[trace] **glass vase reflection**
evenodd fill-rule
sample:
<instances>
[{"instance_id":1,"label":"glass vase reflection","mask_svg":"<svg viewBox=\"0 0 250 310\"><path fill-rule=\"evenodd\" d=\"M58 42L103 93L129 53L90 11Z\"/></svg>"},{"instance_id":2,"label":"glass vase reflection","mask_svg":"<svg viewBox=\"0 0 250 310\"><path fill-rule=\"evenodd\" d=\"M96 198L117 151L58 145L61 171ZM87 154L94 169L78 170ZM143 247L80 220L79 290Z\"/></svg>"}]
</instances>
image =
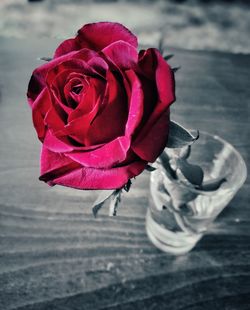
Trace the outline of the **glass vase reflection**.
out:
<instances>
[{"instance_id":1,"label":"glass vase reflection","mask_svg":"<svg viewBox=\"0 0 250 310\"><path fill-rule=\"evenodd\" d=\"M201 132L198 140L191 146L180 149L170 149L166 148L162 154L157 160L154 166L157 169L151 173L150 186L150 201L146 219L146 228L148 236L154 245L165 252L177 255L184 254L190 251L196 244L207 230L209 226L234 196L246 179L247 171L245 163L238 151L233 146L217 136L211 135L205 132Z\"/></svg>"}]
</instances>

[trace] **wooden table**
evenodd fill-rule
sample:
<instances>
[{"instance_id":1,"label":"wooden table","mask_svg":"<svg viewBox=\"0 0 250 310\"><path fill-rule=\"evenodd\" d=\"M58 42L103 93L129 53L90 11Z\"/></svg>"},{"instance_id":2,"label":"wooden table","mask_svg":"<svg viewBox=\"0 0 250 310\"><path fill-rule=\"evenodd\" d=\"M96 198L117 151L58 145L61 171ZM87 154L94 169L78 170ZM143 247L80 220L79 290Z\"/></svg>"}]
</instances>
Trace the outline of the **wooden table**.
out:
<instances>
[{"instance_id":1,"label":"wooden table","mask_svg":"<svg viewBox=\"0 0 250 310\"><path fill-rule=\"evenodd\" d=\"M249 178L230 204L219 217L209 233L203 238L192 252L184 256L175 257L164 254L152 246L146 235L144 220L148 202L148 189L149 173L144 173L134 182L131 192L125 196L117 218L109 218L107 209L103 209L97 219L93 218L91 208L95 193L80 191L59 187L50 188L38 180L39 172L39 152L40 146L31 122L31 112L26 102L25 94L28 81L32 70L42 62L36 59L40 56L50 56L58 42L54 40L22 40L1 38L0 43L0 261L0 310L17 309L47 310L52 309L172 309L210 309L250 309L250 233ZM250 146L249 141L250 55L237 55L188 51L169 49L175 56L171 62L182 67L176 74L177 84L177 100L172 110L172 118L188 127L204 130L220 135L236 146L248 164L249 162Z\"/></svg>"}]
</instances>

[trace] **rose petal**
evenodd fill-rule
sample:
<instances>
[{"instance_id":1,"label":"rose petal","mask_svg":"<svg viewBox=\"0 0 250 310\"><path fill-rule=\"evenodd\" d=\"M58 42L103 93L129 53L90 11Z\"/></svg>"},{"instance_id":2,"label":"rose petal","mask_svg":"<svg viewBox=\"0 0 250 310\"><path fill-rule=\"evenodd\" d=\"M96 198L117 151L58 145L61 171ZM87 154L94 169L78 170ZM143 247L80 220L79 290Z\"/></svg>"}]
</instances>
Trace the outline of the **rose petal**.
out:
<instances>
[{"instance_id":1,"label":"rose petal","mask_svg":"<svg viewBox=\"0 0 250 310\"><path fill-rule=\"evenodd\" d=\"M106 47L114 42L122 40L135 47L136 49L138 45L137 39L129 30L122 25L118 23L104 22L100 22L98 23L94 23L85 25L78 31L77 40L81 44L81 48L86 47L96 51L99 51Z\"/></svg>"},{"instance_id":2,"label":"rose petal","mask_svg":"<svg viewBox=\"0 0 250 310\"><path fill-rule=\"evenodd\" d=\"M126 42L122 41L118 41L113 43L106 47L102 50L103 54L107 56L109 60L110 60L118 67L122 70L125 69L130 69L135 67L138 61L138 54L136 48Z\"/></svg>"},{"instance_id":3,"label":"rose petal","mask_svg":"<svg viewBox=\"0 0 250 310\"><path fill-rule=\"evenodd\" d=\"M41 66L34 70L29 82L28 87L27 95L29 104L32 107L35 101L40 94L44 89L46 85L45 82L45 76L47 72L48 68L48 67L47 63L45 68L45 65Z\"/></svg>"},{"instance_id":4,"label":"rose petal","mask_svg":"<svg viewBox=\"0 0 250 310\"><path fill-rule=\"evenodd\" d=\"M68 137L60 137L60 139L54 135L51 131L52 130L47 130L43 143L44 146L50 150L50 151L59 153L66 152L70 152L74 150L73 146L71 146L67 138Z\"/></svg>"},{"instance_id":5,"label":"rose petal","mask_svg":"<svg viewBox=\"0 0 250 310\"><path fill-rule=\"evenodd\" d=\"M72 70L64 70L57 75L51 83L51 85L48 85L48 89L49 89L51 94L51 98L53 101L54 105L58 107L61 111L61 109L68 115L72 110L73 109L69 106L68 105L66 96L65 98L64 89L67 78L69 75L71 71Z\"/></svg>"},{"instance_id":6,"label":"rose petal","mask_svg":"<svg viewBox=\"0 0 250 310\"><path fill-rule=\"evenodd\" d=\"M64 41L59 45L54 54L54 58L64 55L73 51L79 50L83 48L89 48L93 50L98 51L109 45L114 42L121 40L127 42L133 46L137 48L138 44L137 39L129 30L119 23L103 22L84 25L78 32L77 38L71 38Z\"/></svg>"},{"instance_id":7,"label":"rose petal","mask_svg":"<svg viewBox=\"0 0 250 310\"><path fill-rule=\"evenodd\" d=\"M80 51L74 51L60 57L58 57L48 62L47 62L34 70L30 80L29 83L28 88L27 95L29 99L29 104L32 105L34 101L39 94L43 89L45 86L45 78L49 70L50 70L62 62L64 62L68 60L77 59L83 60L83 61L87 62L93 57L99 55L95 52L85 48Z\"/></svg>"},{"instance_id":8,"label":"rose petal","mask_svg":"<svg viewBox=\"0 0 250 310\"><path fill-rule=\"evenodd\" d=\"M67 105L68 110L69 108L69 114L77 107L84 93L86 93L87 89L89 88L89 84L87 80L85 78L81 77L72 77L74 78L69 79L63 88L63 97L65 98L65 102ZM76 93L74 90L76 88L80 89L80 91Z\"/></svg>"},{"instance_id":9,"label":"rose petal","mask_svg":"<svg viewBox=\"0 0 250 310\"><path fill-rule=\"evenodd\" d=\"M55 132L63 128L65 124L58 114L54 107L52 106L47 113L44 119L44 123L54 132Z\"/></svg>"},{"instance_id":10,"label":"rose petal","mask_svg":"<svg viewBox=\"0 0 250 310\"><path fill-rule=\"evenodd\" d=\"M58 113L63 121L66 121L67 117L71 114L72 108L67 106L67 103L63 91L66 84L71 75L73 76L81 74L85 80L87 78L83 74L99 77L103 84L103 79L101 76L97 75L94 69L90 67L87 63L81 60L75 59L70 60L72 61L66 61L59 64L50 70L48 72L46 79L47 86L51 92L51 96L54 100L54 105ZM86 103L85 106L86 108Z\"/></svg>"},{"instance_id":11,"label":"rose petal","mask_svg":"<svg viewBox=\"0 0 250 310\"><path fill-rule=\"evenodd\" d=\"M156 81L157 88L159 101L165 102L168 106L175 101L175 88L174 75L170 67L167 63L163 58L159 51L152 48L147 50L140 54L139 61L139 66L146 76L151 79Z\"/></svg>"},{"instance_id":12,"label":"rose petal","mask_svg":"<svg viewBox=\"0 0 250 310\"><path fill-rule=\"evenodd\" d=\"M56 65L48 71L46 78L46 82L49 88L50 87L55 83L55 80L59 79L61 75L62 76L61 81L61 85L64 80L65 84L67 80L67 76L71 73L76 73L86 75L95 75L96 73L84 60L78 59L70 59L72 60L68 60L61 62L62 63Z\"/></svg>"},{"instance_id":13,"label":"rose petal","mask_svg":"<svg viewBox=\"0 0 250 310\"><path fill-rule=\"evenodd\" d=\"M109 168L123 162L126 158L127 152L130 146L130 139L124 136L123 137L119 137L109 143L105 144L101 147L95 150L88 152L72 152L65 155L73 160L78 162L84 166L98 168Z\"/></svg>"},{"instance_id":14,"label":"rose petal","mask_svg":"<svg viewBox=\"0 0 250 310\"><path fill-rule=\"evenodd\" d=\"M136 135L140 133L140 131L145 125L148 121L154 110L159 103L158 102L158 94L156 86L155 81L152 81L145 77L140 75L140 79L142 90L144 96L143 111L143 116L141 121L136 131ZM165 104L166 103L162 103L162 110L164 110ZM159 115L156 115L156 117L159 117L160 113Z\"/></svg>"},{"instance_id":15,"label":"rose petal","mask_svg":"<svg viewBox=\"0 0 250 310\"><path fill-rule=\"evenodd\" d=\"M141 158L150 162L154 162L166 145L169 125L169 105L175 100L174 87L174 78L171 70L157 50L153 49L150 49L140 54L139 65L142 74L143 72L147 78L153 82L156 81L156 87L153 91L158 93L158 103L153 105L152 112L149 105L145 103L145 109L143 119L143 125L139 132L135 140L132 144L133 151Z\"/></svg>"},{"instance_id":16,"label":"rose petal","mask_svg":"<svg viewBox=\"0 0 250 310\"><path fill-rule=\"evenodd\" d=\"M143 161L138 161L131 164L124 166L108 169L100 169L81 167L83 168L76 169L60 177L56 178L50 180L50 185L54 185L56 184L75 188L80 189L99 189L97 190L106 189L113 189L122 188L128 181L130 179L138 175L146 168L147 162Z\"/></svg>"},{"instance_id":17,"label":"rose petal","mask_svg":"<svg viewBox=\"0 0 250 310\"><path fill-rule=\"evenodd\" d=\"M44 181L46 182L50 181L50 180L61 176L72 171L73 170L80 167L80 165L63 155L63 154L51 152L50 150L43 145L42 147L41 156L41 175L39 179Z\"/></svg>"},{"instance_id":18,"label":"rose petal","mask_svg":"<svg viewBox=\"0 0 250 310\"><path fill-rule=\"evenodd\" d=\"M92 122L98 113L104 108L105 104L105 84L101 81L96 79L92 79L90 86L87 92L82 96L81 100L76 109L72 111L69 115L68 120L68 124L64 127L63 134L72 136L75 140L84 145L89 145L87 137L87 134Z\"/></svg>"},{"instance_id":19,"label":"rose petal","mask_svg":"<svg viewBox=\"0 0 250 310\"><path fill-rule=\"evenodd\" d=\"M129 101L129 109L128 118L126 126L126 135L132 135L137 127L139 125L143 115L143 109L144 97L140 81L134 71L130 70L126 72L126 76L128 81L129 81L131 89L131 93Z\"/></svg>"},{"instance_id":20,"label":"rose petal","mask_svg":"<svg viewBox=\"0 0 250 310\"><path fill-rule=\"evenodd\" d=\"M169 126L169 109L168 109L161 112L158 116L154 123L152 121L155 115L152 116L149 121L146 125L140 132L138 136L134 142L133 142L131 147L134 152L142 159L150 162L154 162L161 153L166 146L168 134ZM158 113L153 113L156 114Z\"/></svg>"},{"instance_id":21,"label":"rose petal","mask_svg":"<svg viewBox=\"0 0 250 310\"><path fill-rule=\"evenodd\" d=\"M68 126L65 126L64 129L59 130L55 132L51 131L53 130L48 130L46 133L46 138L44 141L45 146L49 149L54 152L65 152L63 153L76 151L77 152L88 151L96 149L102 146L104 145L102 144L98 144L90 146L85 146L77 144L79 138L79 134L77 135L77 139L75 139L73 132L71 135L71 129L72 131L76 128L73 127L69 129L68 130Z\"/></svg>"},{"instance_id":22,"label":"rose petal","mask_svg":"<svg viewBox=\"0 0 250 310\"><path fill-rule=\"evenodd\" d=\"M66 58L72 56L73 54L72 52L71 55L64 56L47 62L34 70L32 74L31 78L29 82L27 95L29 99L29 102L31 106L36 98L46 85L45 82L45 78L47 74L47 72L58 64Z\"/></svg>"},{"instance_id":23,"label":"rose petal","mask_svg":"<svg viewBox=\"0 0 250 310\"><path fill-rule=\"evenodd\" d=\"M107 83L109 88L109 92L108 103L103 110L99 113L97 115L91 124L88 131L86 139L86 145L92 145L111 141L117 137L124 135L125 131L126 122L128 114L127 96L123 87L119 83L118 79L114 75L114 74L109 71L107 73Z\"/></svg>"},{"instance_id":24,"label":"rose petal","mask_svg":"<svg viewBox=\"0 0 250 310\"><path fill-rule=\"evenodd\" d=\"M92 68L102 76L103 76L104 79L106 75L106 72L109 68L107 63L103 58L94 56L96 57L93 57L87 62L90 67Z\"/></svg>"},{"instance_id":25,"label":"rose petal","mask_svg":"<svg viewBox=\"0 0 250 310\"><path fill-rule=\"evenodd\" d=\"M57 48L55 52L53 57L54 59L66 54L70 53L68 52L76 51L81 49L81 44L79 44L78 40L74 39L76 38L71 38L62 42Z\"/></svg>"},{"instance_id":26,"label":"rose petal","mask_svg":"<svg viewBox=\"0 0 250 310\"><path fill-rule=\"evenodd\" d=\"M37 132L38 138L42 141L43 141L45 134L46 130L44 120L45 117L51 107L51 102L50 98L49 93L46 88L41 91L41 92L34 102L32 108L32 113L33 123L35 128Z\"/></svg>"},{"instance_id":27,"label":"rose petal","mask_svg":"<svg viewBox=\"0 0 250 310\"><path fill-rule=\"evenodd\" d=\"M106 85L107 87L106 81L96 78L89 78L89 87L84 97L82 97L76 112L74 113L72 112L69 119L73 119L76 115L80 115L77 113L80 109L83 114L86 114L92 111L93 109L97 104L97 103L101 104L101 102L103 99L105 95L106 89Z\"/></svg>"},{"instance_id":28,"label":"rose petal","mask_svg":"<svg viewBox=\"0 0 250 310\"><path fill-rule=\"evenodd\" d=\"M65 136L70 136L74 139L79 143L83 145L86 145L85 141L86 139L87 133L91 124L91 122L94 118L98 111L98 104L96 104L92 111L90 113L83 115L79 116L78 118L74 119L64 126L64 128L55 132L55 135L59 138Z\"/></svg>"}]
</instances>

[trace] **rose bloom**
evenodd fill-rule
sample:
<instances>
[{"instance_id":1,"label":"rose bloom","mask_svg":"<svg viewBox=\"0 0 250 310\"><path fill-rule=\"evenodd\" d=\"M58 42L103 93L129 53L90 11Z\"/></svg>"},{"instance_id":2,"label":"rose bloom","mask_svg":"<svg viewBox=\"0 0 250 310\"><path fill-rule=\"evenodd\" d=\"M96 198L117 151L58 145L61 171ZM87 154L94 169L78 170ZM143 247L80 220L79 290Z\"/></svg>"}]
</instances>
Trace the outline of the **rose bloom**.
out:
<instances>
[{"instance_id":1,"label":"rose bloom","mask_svg":"<svg viewBox=\"0 0 250 310\"><path fill-rule=\"evenodd\" d=\"M166 145L169 126L169 106L175 100L173 72L158 50L153 48L137 52L137 39L130 31L119 23L101 22L83 26L78 32L77 36L62 42L56 50L53 59L34 70L28 86L28 101L32 109L33 122L39 138L42 143L41 160L41 173L40 180L47 182L50 186L57 184L80 189L117 189L123 187L129 180L142 172L149 162L154 162Z\"/></svg>"}]
</instances>

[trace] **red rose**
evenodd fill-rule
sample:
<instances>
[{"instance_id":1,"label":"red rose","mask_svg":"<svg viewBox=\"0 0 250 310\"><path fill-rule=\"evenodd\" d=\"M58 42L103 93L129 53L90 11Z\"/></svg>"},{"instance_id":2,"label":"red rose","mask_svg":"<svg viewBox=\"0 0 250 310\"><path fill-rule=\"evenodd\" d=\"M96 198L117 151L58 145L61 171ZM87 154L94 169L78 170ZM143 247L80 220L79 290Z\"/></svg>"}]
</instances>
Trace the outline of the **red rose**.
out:
<instances>
[{"instance_id":1,"label":"red rose","mask_svg":"<svg viewBox=\"0 0 250 310\"><path fill-rule=\"evenodd\" d=\"M29 83L28 90L28 100L32 109L34 126L43 145L41 155L41 174L40 179L51 185L59 184L80 189L110 189L121 188L131 178L141 173L149 162L154 162L166 145L169 123L169 105L175 100L174 89L174 78L171 69L157 49L141 50L138 55L137 48L137 39L130 31L120 24L103 22L86 25L79 30L76 37L65 41L57 48L53 59L47 63L35 69Z\"/></svg>"}]
</instances>

